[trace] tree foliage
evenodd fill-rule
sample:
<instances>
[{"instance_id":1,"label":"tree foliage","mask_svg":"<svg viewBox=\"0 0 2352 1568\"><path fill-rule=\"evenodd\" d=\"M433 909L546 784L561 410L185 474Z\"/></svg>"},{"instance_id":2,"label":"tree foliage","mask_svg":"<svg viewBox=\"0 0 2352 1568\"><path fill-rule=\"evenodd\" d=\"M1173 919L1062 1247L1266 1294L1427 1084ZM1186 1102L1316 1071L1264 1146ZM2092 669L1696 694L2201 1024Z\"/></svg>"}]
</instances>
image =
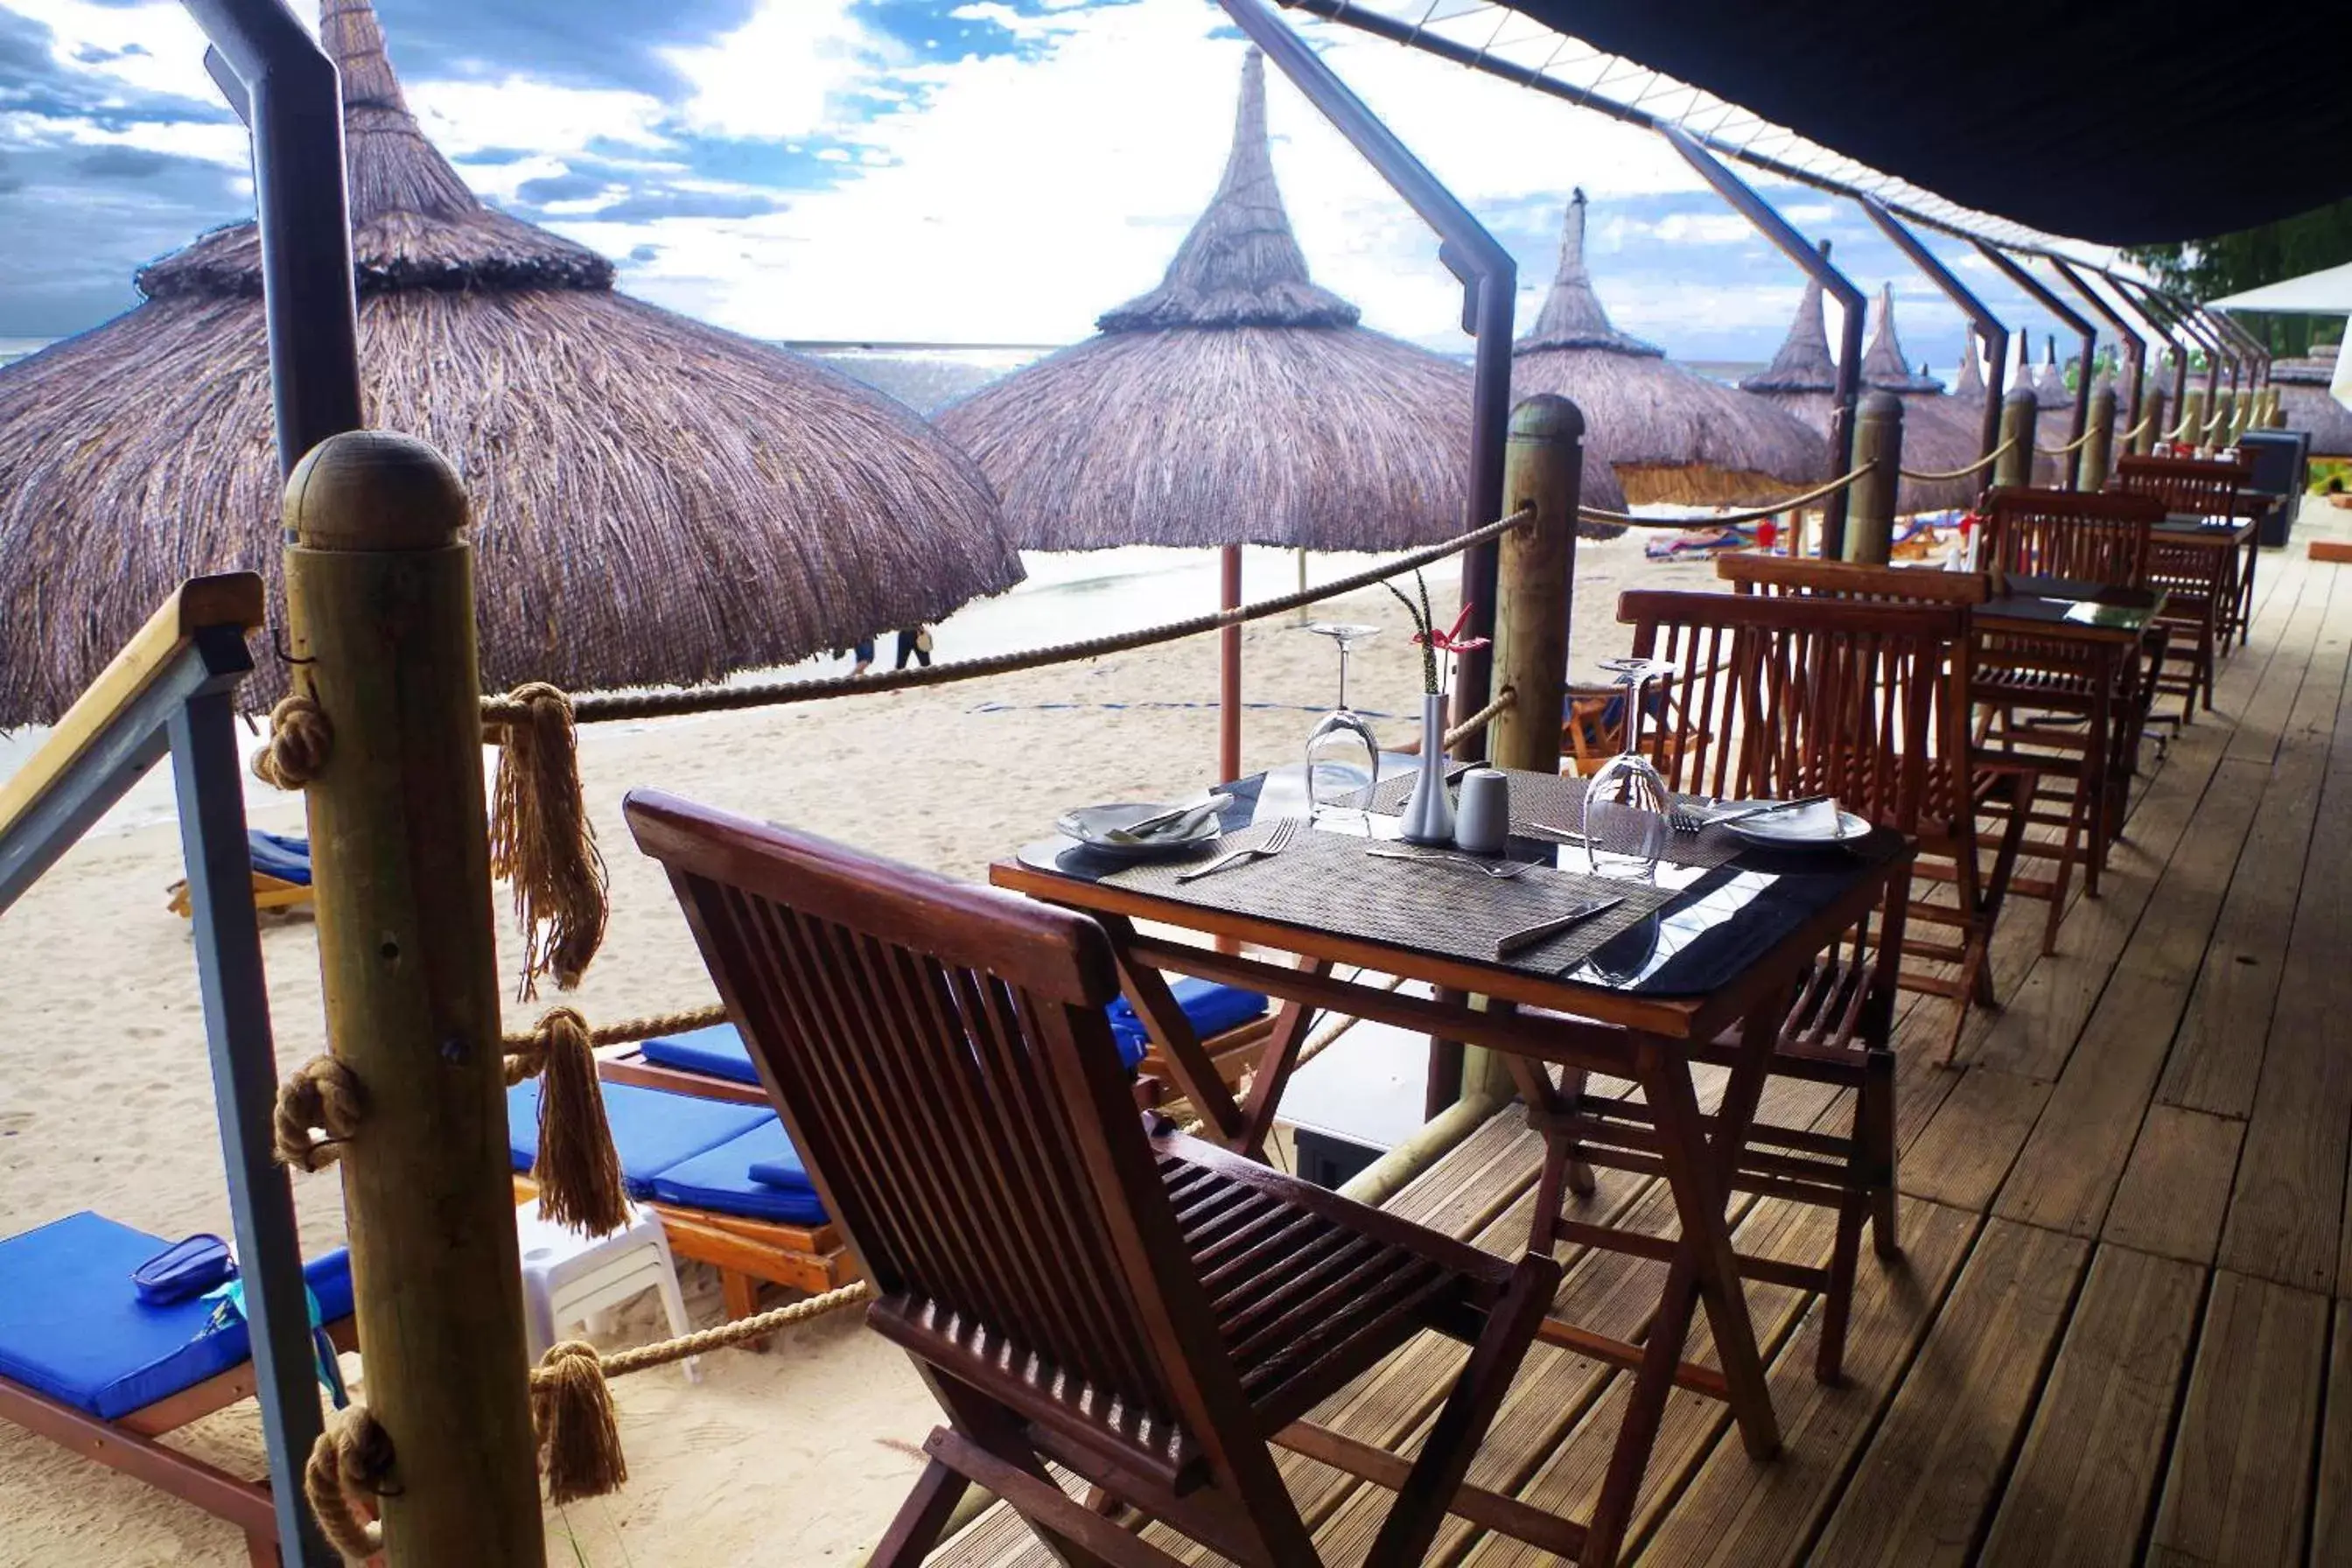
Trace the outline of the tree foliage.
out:
<instances>
[{"instance_id":1,"label":"tree foliage","mask_svg":"<svg viewBox=\"0 0 2352 1568\"><path fill-rule=\"evenodd\" d=\"M2352 200L2344 200L2289 218L2205 240L2131 247L2126 254L2152 271L2167 287L2203 300L2352 260ZM2313 342L2339 338L2344 324L2341 317L2254 313L2241 318L2258 336L2266 334L2274 353L2305 353Z\"/></svg>"}]
</instances>

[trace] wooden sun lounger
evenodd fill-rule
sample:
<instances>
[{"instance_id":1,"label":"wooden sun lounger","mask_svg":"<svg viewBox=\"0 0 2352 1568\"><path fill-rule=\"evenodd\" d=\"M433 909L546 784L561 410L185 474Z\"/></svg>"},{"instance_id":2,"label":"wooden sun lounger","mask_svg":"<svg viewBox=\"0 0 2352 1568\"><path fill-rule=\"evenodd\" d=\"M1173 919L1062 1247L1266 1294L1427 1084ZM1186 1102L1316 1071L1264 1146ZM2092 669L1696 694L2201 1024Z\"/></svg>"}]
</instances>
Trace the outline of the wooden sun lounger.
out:
<instances>
[{"instance_id":1,"label":"wooden sun lounger","mask_svg":"<svg viewBox=\"0 0 2352 1568\"><path fill-rule=\"evenodd\" d=\"M221 1519L244 1532L249 1562L257 1568L276 1568L280 1563L273 1501L267 1482L243 1479L204 1460L157 1441L163 1436L254 1395L255 1369L249 1361L114 1420L104 1419L10 1380L0 1377L0 1417ZM357 1350L356 1324L348 1316L324 1326L339 1351Z\"/></svg>"},{"instance_id":2,"label":"wooden sun lounger","mask_svg":"<svg viewBox=\"0 0 2352 1568\"><path fill-rule=\"evenodd\" d=\"M293 882L258 870L250 873L255 904L259 910L307 909L313 903L314 889L310 884ZM167 890L169 910L184 918L192 918L193 910L187 884L184 879L173 883Z\"/></svg>"}]
</instances>

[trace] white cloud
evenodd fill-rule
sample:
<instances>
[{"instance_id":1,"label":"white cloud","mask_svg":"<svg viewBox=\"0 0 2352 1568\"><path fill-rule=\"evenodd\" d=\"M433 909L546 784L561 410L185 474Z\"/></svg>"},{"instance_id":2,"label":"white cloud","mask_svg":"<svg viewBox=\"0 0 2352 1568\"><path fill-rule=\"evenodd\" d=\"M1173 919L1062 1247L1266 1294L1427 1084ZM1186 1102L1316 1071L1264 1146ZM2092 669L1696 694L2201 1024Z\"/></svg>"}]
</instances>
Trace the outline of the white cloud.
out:
<instances>
[{"instance_id":1,"label":"white cloud","mask_svg":"<svg viewBox=\"0 0 2352 1568\"><path fill-rule=\"evenodd\" d=\"M778 141L826 130L836 124L846 108L843 97L881 66L898 62L903 53L894 42L850 16L854 0L762 0L753 16L735 30L705 45L661 51L694 87L684 114L688 128L700 134Z\"/></svg>"},{"instance_id":2,"label":"white cloud","mask_svg":"<svg viewBox=\"0 0 2352 1568\"><path fill-rule=\"evenodd\" d=\"M522 148L555 156L583 150L593 140L656 150L674 145L663 129L665 107L652 96L623 89L567 88L513 74L495 80L404 80L404 92L426 134L454 161L489 148Z\"/></svg>"},{"instance_id":3,"label":"white cloud","mask_svg":"<svg viewBox=\"0 0 2352 1568\"><path fill-rule=\"evenodd\" d=\"M1645 226L1660 241L1675 244L1722 245L1739 244L1759 238L1757 228L1745 217L1736 213L1675 213Z\"/></svg>"}]
</instances>

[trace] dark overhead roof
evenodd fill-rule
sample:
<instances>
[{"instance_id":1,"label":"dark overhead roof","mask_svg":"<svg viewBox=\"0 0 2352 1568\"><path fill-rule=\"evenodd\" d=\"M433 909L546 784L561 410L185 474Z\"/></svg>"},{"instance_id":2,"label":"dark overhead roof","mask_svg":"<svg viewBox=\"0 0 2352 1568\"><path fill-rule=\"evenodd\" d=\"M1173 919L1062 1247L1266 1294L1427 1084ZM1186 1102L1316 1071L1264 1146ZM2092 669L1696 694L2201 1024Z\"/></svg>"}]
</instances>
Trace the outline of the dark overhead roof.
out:
<instances>
[{"instance_id":1,"label":"dark overhead roof","mask_svg":"<svg viewBox=\"0 0 2352 1568\"><path fill-rule=\"evenodd\" d=\"M1503 4L1589 44L1706 90L1848 156L1969 206L2055 233L2116 245L2204 237L2284 217L2352 195L2352 160L2328 152L2352 145L2352 96L2305 76L2315 61L2341 59L2348 32L2342 0L2243 0L2222 13L2181 0L1915 0L1892 7L1884 0L1502 0Z\"/></svg>"}]
</instances>

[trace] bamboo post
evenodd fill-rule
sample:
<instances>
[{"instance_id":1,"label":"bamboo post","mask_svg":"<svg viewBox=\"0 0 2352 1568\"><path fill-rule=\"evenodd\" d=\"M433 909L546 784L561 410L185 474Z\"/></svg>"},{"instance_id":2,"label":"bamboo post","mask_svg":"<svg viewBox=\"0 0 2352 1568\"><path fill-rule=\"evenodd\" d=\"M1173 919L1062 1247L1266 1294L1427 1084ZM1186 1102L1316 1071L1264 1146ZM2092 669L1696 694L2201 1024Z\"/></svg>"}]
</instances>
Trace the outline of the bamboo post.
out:
<instances>
[{"instance_id":1,"label":"bamboo post","mask_svg":"<svg viewBox=\"0 0 2352 1568\"><path fill-rule=\"evenodd\" d=\"M1511 414L1506 445L1503 507L1506 514L1532 507L1533 521L1501 536L1493 665L1497 689L1510 689L1514 700L1490 722L1488 755L1494 766L1549 773L1559 771L1565 698L1584 423L1580 411L1567 398L1543 394L1521 402Z\"/></svg>"},{"instance_id":2,"label":"bamboo post","mask_svg":"<svg viewBox=\"0 0 2352 1568\"><path fill-rule=\"evenodd\" d=\"M2090 404L2085 443L2079 454L2075 489L2093 493L2105 489L2110 469L2110 448L2114 433L2116 398L2112 386L2103 385L2094 389Z\"/></svg>"},{"instance_id":3,"label":"bamboo post","mask_svg":"<svg viewBox=\"0 0 2352 1568\"><path fill-rule=\"evenodd\" d=\"M2006 448L1995 464L1993 482L1997 486L2023 487L2032 485L2039 405L2030 386L2021 385L2008 392L2002 402L2000 435Z\"/></svg>"},{"instance_id":4,"label":"bamboo post","mask_svg":"<svg viewBox=\"0 0 2352 1568\"><path fill-rule=\"evenodd\" d=\"M389 1568L544 1568L501 1068L499 996L487 842L473 584L466 497L453 471L430 447L404 436L360 431L330 437L309 454L288 480L286 572L296 666L333 727L331 756L305 793L314 858L318 939L330 1045L366 1093L365 1123L341 1158L368 1405L394 1447L394 1484L381 1501Z\"/></svg>"},{"instance_id":5,"label":"bamboo post","mask_svg":"<svg viewBox=\"0 0 2352 1568\"><path fill-rule=\"evenodd\" d=\"M2193 449L2202 443L2202 429L2206 420L2206 395L2203 390L2191 387L2183 392L2179 402L2179 417L2177 424L2181 432L2179 438Z\"/></svg>"},{"instance_id":6,"label":"bamboo post","mask_svg":"<svg viewBox=\"0 0 2352 1568\"><path fill-rule=\"evenodd\" d=\"M2131 446L2135 454L2143 456L2151 454L2156 444L2169 427L2166 421L2168 400L2166 389L2159 384L2149 388L2143 401L2143 418Z\"/></svg>"},{"instance_id":7,"label":"bamboo post","mask_svg":"<svg viewBox=\"0 0 2352 1568\"><path fill-rule=\"evenodd\" d=\"M1891 393L1874 389L1859 401L1853 467L1865 470L1854 484L1843 559L1855 563L1885 565L1890 562L1901 457L1903 410L1900 399Z\"/></svg>"}]
</instances>

